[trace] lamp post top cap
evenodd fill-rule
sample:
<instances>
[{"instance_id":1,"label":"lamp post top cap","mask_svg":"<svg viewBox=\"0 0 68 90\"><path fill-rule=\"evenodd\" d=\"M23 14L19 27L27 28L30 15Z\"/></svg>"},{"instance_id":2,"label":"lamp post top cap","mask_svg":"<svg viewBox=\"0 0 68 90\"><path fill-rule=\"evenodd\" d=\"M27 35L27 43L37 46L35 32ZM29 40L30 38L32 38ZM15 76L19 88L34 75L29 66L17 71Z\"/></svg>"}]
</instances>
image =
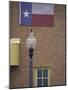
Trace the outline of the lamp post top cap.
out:
<instances>
[{"instance_id":1,"label":"lamp post top cap","mask_svg":"<svg viewBox=\"0 0 68 90\"><path fill-rule=\"evenodd\" d=\"M29 35L30 38L34 38L34 33L32 32L30 32Z\"/></svg>"},{"instance_id":2,"label":"lamp post top cap","mask_svg":"<svg viewBox=\"0 0 68 90\"><path fill-rule=\"evenodd\" d=\"M32 28L31 31L32 33Z\"/></svg>"}]
</instances>

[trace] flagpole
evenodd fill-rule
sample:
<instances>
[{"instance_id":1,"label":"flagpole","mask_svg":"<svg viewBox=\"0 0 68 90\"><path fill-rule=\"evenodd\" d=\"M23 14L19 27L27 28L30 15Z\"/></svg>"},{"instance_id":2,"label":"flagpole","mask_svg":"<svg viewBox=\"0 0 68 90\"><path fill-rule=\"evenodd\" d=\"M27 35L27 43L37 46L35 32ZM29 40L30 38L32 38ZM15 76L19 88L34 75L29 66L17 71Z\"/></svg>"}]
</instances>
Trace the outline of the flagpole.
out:
<instances>
[{"instance_id":1,"label":"flagpole","mask_svg":"<svg viewBox=\"0 0 68 90\"><path fill-rule=\"evenodd\" d=\"M19 2L19 24L21 24L21 2Z\"/></svg>"}]
</instances>

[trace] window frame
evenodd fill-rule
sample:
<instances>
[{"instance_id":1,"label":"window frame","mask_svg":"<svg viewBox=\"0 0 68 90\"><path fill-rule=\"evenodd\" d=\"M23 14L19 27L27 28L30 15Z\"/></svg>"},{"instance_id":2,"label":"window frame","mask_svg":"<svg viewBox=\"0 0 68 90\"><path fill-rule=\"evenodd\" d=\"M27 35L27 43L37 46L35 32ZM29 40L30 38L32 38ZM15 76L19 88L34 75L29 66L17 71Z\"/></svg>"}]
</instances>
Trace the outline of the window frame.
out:
<instances>
[{"instance_id":1,"label":"window frame","mask_svg":"<svg viewBox=\"0 0 68 90\"><path fill-rule=\"evenodd\" d=\"M47 87L50 85L50 68L47 68L47 67L37 67L37 68L36 67L34 73L35 73L34 75L36 76L34 76L34 85L35 87L38 87L38 85L37 85L37 79L42 79L43 80L43 79L48 79L48 86ZM39 69L46 70L47 69L48 70L48 77L43 77L43 75L42 75L42 77L40 77L38 78L38 73L37 73ZM46 86L41 86L41 87L46 87ZM42 74L43 74L43 71L42 71ZM44 85L42 84L42 85ZM43 83L43 82L42 82Z\"/></svg>"}]
</instances>

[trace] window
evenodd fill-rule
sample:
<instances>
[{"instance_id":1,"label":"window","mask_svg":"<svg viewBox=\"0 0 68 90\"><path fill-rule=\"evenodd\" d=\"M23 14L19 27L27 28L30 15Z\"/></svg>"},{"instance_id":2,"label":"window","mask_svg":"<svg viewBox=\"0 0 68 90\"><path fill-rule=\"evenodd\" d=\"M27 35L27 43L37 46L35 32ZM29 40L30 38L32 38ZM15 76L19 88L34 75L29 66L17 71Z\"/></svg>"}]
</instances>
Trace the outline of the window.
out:
<instances>
[{"instance_id":1,"label":"window","mask_svg":"<svg viewBox=\"0 0 68 90\"><path fill-rule=\"evenodd\" d=\"M35 75L36 73L35 78L35 86L40 87L44 87L48 86L49 78L48 79L49 74L48 76L49 72L49 69L47 68L37 68L36 71Z\"/></svg>"}]
</instances>

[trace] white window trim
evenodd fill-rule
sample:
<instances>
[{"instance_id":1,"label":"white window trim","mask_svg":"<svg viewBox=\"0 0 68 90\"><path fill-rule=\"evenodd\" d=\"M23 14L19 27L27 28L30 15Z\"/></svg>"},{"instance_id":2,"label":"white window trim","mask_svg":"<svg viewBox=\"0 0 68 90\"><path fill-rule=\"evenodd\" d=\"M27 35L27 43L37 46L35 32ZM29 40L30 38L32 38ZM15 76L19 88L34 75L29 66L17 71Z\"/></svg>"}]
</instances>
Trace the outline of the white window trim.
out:
<instances>
[{"instance_id":1,"label":"white window trim","mask_svg":"<svg viewBox=\"0 0 68 90\"><path fill-rule=\"evenodd\" d=\"M34 78L34 86L37 87L37 70L40 68L35 68L34 75L35 75ZM41 69L48 69L48 77L46 77L45 76L45 80L47 78L48 80L48 87L50 84L50 69L45 67L46 68L41 67ZM43 79L44 77L42 77L42 81ZM43 86L43 81L42 84ZM43 73L43 72L42 71L42 73Z\"/></svg>"}]
</instances>

